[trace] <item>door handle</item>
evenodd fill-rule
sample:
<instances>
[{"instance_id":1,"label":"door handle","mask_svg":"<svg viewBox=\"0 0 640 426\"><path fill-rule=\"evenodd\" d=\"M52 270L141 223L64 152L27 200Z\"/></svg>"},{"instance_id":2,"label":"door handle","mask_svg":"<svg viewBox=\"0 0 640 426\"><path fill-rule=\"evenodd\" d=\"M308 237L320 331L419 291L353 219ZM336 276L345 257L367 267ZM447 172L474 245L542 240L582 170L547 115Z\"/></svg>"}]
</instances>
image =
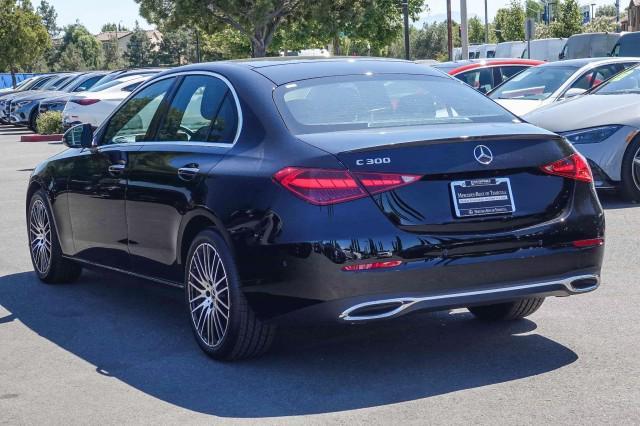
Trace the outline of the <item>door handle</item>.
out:
<instances>
[{"instance_id":1,"label":"door handle","mask_svg":"<svg viewBox=\"0 0 640 426\"><path fill-rule=\"evenodd\" d=\"M178 174L179 178L185 181L189 181L194 179L198 173L200 168L196 167L183 167L178 169Z\"/></svg>"},{"instance_id":2,"label":"door handle","mask_svg":"<svg viewBox=\"0 0 640 426\"><path fill-rule=\"evenodd\" d=\"M126 166L125 164L113 164L115 165L110 165L108 168L109 173L113 175L117 175L122 173L124 170Z\"/></svg>"}]
</instances>

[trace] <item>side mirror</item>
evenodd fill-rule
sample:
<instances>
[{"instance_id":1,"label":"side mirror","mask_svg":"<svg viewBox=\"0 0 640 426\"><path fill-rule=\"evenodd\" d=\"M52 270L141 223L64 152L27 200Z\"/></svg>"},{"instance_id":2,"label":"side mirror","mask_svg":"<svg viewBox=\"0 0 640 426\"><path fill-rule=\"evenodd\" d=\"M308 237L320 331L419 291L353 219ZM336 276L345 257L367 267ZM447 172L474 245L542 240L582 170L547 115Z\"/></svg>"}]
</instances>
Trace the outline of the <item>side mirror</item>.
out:
<instances>
[{"instance_id":1,"label":"side mirror","mask_svg":"<svg viewBox=\"0 0 640 426\"><path fill-rule=\"evenodd\" d=\"M558 55L558 59L560 60L564 60L565 56L564 52L562 52Z\"/></svg>"},{"instance_id":2,"label":"side mirror","mask_svg":"<svg viewBox=\"0 0 640 426\"><path fill-rule=\"evenodd\" d=\"M93 141L93 129L91 124L81 124L73 127L64 133L63 138L63 144L71 148L91 148Z\"/></svg>"},{"instance_id":3,"label":"side mirror","mask_svg":"<svg viewBox=\"0 0 640 426\"><path fill-rule=\"evenodd\" d=\"M585 89L577 88L572 88L566 91L564 98L567 99L572 98L583 94L587 91Z\"/></svg>"}]
</instances>

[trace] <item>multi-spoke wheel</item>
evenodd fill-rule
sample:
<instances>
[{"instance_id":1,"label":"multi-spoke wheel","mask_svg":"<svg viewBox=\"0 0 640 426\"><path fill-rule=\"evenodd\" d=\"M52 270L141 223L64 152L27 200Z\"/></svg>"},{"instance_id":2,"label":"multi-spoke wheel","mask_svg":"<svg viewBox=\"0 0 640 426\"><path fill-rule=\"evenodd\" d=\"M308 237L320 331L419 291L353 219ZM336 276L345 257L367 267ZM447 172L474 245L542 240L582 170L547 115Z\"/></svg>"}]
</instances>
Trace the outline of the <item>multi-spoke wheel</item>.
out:
<instances>
[{"instance_id":1,"label":"multi-spoke wheel","mask_svg":"<svg viewBox=\"0 0 640 426\"><path fill-rule=\"evenodd\" d=\"M30 239L30 246L32 257L34 261L34 266L39 273L45 275L48 271L51 264L51 226L48 214L44 204L42 200L38 199L33 203L31 210L29 227Z\"/></svg>"},{"instance_id":2,"label":"multi-spoke wheel","mask_svg":"<svg viewBox=\"0 0 640 426\"><path fill-rule=\"evenodd\" d=\"M71 282L78 278L82 270L76 263L64 258L58 241L54 223L44 191L37 191L30 200L27 215L28 236L30 253L35 272L42 281L49 283Z\"/></svg>"},{"instance_id":3,"label":"multi-spoke wheel","mask_svg":"<svg viewBox=\"0 0 640 426\"><path fill-rule=\"evenodd\" d=\"M199 345L208 355L221 360L234 360L256 356L267 350L273 338L274 327L258 319L249 306L239 285L239 279L236 267L227 245L217 232L210 228L199 233L191 244L185 265L185 297L192 329Z\"/></svg>"},{"instance_id":4,"label":"multi-spoke wheel","mask_svg":"<svg viewBox=\"0 0 640 426\"><path fill-rule=\"evenodd\" d=\"M623 196L630 201L640 202L640 139L635 139L628 147L622 160L621 181L620 189Z\"/></svg>"},{"instance_id":5,"label":"multi-spoke wheel","mask_svg":"<svg viewBox=\"0 0 640 426\"><path fill-rule=\"evenodd\" d=\"M218 252L211 244L205 242L196 247L189 266L188 287L189 306L193 323L198 336L206 346L213 347L219 345L226 333L229 323L230 304L229 293L229 287L226 272Z\"/></svg>"}]
</instances>

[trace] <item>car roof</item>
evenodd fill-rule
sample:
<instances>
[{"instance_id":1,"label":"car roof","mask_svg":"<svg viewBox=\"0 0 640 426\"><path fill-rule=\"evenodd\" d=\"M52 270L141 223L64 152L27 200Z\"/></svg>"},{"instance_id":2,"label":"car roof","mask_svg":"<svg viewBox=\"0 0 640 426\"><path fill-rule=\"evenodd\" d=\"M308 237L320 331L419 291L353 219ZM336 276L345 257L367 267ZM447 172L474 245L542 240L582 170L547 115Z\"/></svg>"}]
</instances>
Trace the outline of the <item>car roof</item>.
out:
<instances>
[{"instance_id":1,"label":"car roof","mask_svg":"<svg viewBox=\"0 0 640 426\"><path fill-rule=\"evenodd\" d=\"M510 58L487 58L485 59L472 59L456 61L450 61L432 65L433 67L441 69L452 75L465 71L473 69L503 65L507 66L512 65L526 65L535 66L545 64L544 61L530 59Z\"/></svg>"},{"instance_id":2,"label":"car roof","mask_svg":"<svg viewBox=\"0 0 640 426\"><path fill-rule=\"evenodd\" d=\"M611 63L628 62L636 62L640 61L640 58L628 57L602 57L598 58L585 58L564 60L547 63L540 65L545 67L562 66L572 66L577 68L581 68L585 66L593 66Z\"/></svg>"},{"instance_id":3,"label":"car roof","mask_svg":"<svg viewBox=\"0 0 640 426\"><path fill-rule=\"evenodd\" d=\"M275 57L273 58L251 59L214 62L189 65L168 71L162 74L167 75L176 72L184 72L200 70L206 70L216 72L223 70L238 69L250 70L262 75L277 85L302 80L332 76L374 73L421 74L442 77L442 73L429 67L410 61L395 59L364 57L335 57L323 58L313 57L305 58Z\"/></svg>"}]
</instances>

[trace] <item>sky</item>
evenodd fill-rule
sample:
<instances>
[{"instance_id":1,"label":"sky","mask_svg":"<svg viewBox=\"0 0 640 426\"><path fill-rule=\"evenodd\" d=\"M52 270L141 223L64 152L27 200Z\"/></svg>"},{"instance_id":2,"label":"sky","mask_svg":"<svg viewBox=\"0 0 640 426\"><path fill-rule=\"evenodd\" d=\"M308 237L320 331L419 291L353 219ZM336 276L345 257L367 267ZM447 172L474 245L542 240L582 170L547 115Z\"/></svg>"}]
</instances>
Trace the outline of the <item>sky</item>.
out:
<instances>
[{"instance_id":1,"label":"sky","mask_svg":"<svg viewBox=\"0 0 640 426\"><path fill-rule=\"evenodd\" d=\"M93 33L98 33L102 25L107 22L117 23L121 21L126 27L133 27L137 19L143 28L152 28L139 14L139 6L132 0L49 0L58 13L58 25L63 26L74 23L77 19ZM442 21L446 18L446 0L426 0L430 10L422 15L418 25L424 22ZM484 0L467 0L468 17L476 15L484 21ZM488 0L489 21L491 21L495 15L497 9L508 4L509 0ZM615 0L579 0L579 4L589 4L593 3L597 5L612 4ZM460 0L452 0L453 18L459 20ZM622 7L627 7L628 0L621 0ZM34 0L33 4L38 4L39 0Z\"/></svg>"}]
</instances>

